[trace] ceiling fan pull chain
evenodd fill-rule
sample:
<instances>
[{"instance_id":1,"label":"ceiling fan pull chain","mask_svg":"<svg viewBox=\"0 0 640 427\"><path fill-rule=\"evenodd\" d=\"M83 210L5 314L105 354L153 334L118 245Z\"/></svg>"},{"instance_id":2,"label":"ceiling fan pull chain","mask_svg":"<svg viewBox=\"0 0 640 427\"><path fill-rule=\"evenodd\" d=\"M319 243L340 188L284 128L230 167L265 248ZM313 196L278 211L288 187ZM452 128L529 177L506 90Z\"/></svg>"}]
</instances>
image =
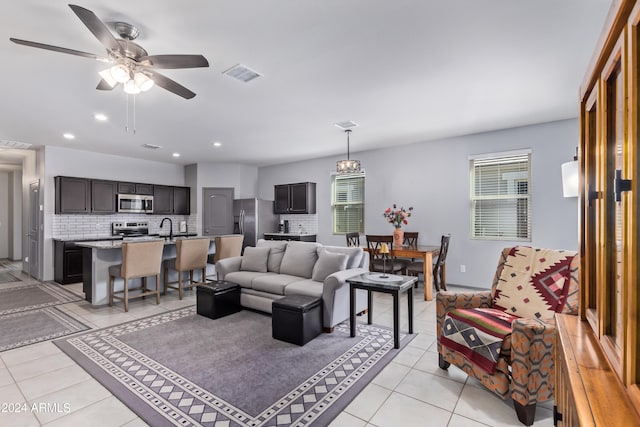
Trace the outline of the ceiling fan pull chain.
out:
<instances>
[{"instance_id":1,"label":"ceiling fan pull chain","mask_svg":"<svg viewBox=\"0 0 640 427\"><path fill-rule=\"evenodd\" d=\"M133 133L135 136L136 132L136 96L135 94L131 97L133 97Z\"/></svg>"},{"instance_id":2,"label":"ceiling fan pull chain","mask_svg":"<svg viewBox=\"0 0 640 427\"><path fill-rule=\"evenodd\" d=\"M125 105L125 117L126 115L125 124L125 132L128 133L128 123L129 119L128 104L128 98L129 98L128 94L126 94Z\"/></svg>"}]
</instances>

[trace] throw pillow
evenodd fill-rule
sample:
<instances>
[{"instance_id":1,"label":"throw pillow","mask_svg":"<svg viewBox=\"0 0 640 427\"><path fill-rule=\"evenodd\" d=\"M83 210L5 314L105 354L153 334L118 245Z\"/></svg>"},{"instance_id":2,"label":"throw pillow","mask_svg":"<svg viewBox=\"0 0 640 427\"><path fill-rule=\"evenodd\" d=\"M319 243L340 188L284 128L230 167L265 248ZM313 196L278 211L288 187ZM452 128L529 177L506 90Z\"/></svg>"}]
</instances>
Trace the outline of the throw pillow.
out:
<instances>
[{"instance_id":1,"label":"throw pillow","mask_svg":"<svg viewBox=\"0 0 640 427\"><path fill-rule=\"evenodd\" d=\"M362 248L356 247L325 246L324 248L318 248L319 251L325 250L329 252L336 253L344 254L348 255L348 259L346 269L358 268L361 264L362 258L365 254ZM368 256L368 254L365 255Z\"/></svg>"},{"instance_id":2,"label":"throw pillow","mask_svg":"<svg viewBox=\"0 0 640 427\"><path fill-rule=\"evenodd\" d=\"M269 272L280 273L280 267L284 254L287 245L287 241L271 241L260 239L257 243L256 247L266 247L270 248L267 268Z\"/></svg>"},{"instance_id":3,"label":"throw pillow","mask_svg":"<svg viewBox=\"0 0 640 427\"><path fill-rule=\"evenodd\" d=\"M313 269L318 257L316 249L322 245L310 242L296 242L292 241L287 243L287 245L282 262L280 266L280 273L294 276L303 277L308 279L311 278Z\"/></svg>"},{"instance_id":4,"label":"throw pillow","mask_svg":"<svg viewBox=\"0 0 640 427\"><path fill-rule=\"evenodd\" d=\"M575 252L517 246L513 248L506 259L497 284L493 301L494 308L499 308L510 314L526 318L552 319L556 312L561 312L565 304L568 292L571 272L570 267Z\"/></svg>"},{"instance_id":5,"label":"throw pillow","mask_svg":"<svg viewBox=\"0 0 640 427\"><path fill-rule=\"evenodd\" d=\"M266 273L267 271L267 265L270 248L266 247L264 248L250 247L246 247L241 261L240 270L245 271L263 272Z\"/></svg>"},{"instance_id":6,"label":"throw pillow","mask_svg":"<svg viewBox=\"0 0 640 427\"><path fill-rule=\"evenodd\" d=\"M312 280L320 282L324 282L326 277L338 271L341 271L346 269L348 258L348 254L332 253L322 249L318 254L319 256L312 273Z\"/></svg>"}]
</instances>

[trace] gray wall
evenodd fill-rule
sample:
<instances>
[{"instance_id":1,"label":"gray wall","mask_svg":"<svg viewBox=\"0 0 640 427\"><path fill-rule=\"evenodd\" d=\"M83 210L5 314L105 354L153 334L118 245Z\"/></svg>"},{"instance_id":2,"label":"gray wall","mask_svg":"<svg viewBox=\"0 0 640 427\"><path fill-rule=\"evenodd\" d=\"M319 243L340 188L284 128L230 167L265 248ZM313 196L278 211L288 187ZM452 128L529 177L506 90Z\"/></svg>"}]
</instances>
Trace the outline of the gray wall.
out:
<instances>
[{"instance_id":1,"label":"gray wall","mask_svg":"<svg viewBox=\"0 0 640 427\"><path fill-rule=\"evenodd\" d=\"M11 172L0 171L0 259L7 258L9 257L9 242L11 222L10 217L10 209L12 205L10 198L11 193L10 186L10 176Z\"/></svg>"},{"instance_id":2,"label":"gray wall","mask_svg":"<svg viewBox=\"0 0 640 427\"><path fill-rule=\"evenodd\" d=\"M420 244L438 244L442 233L452 233L452 238L447 263L447 278L450 283L486 288L490 287L500 250L504 247L517 244L578 250L578 209L577 198L565 199L562 195L560 164L571 159L578 143L579 131L577 119L572 119L530 126L414 144L372 151L353 153L351 157L360 159L366 172L366 196L365 232L372 234L391 234L392 228L382 217L382 211L393 203L414 207L414 213L404 230L420 232ZM469 155L522 149L532 149L532 242L470 240ZM338 156L260 168L258 172L258 197L273 199L273 185L292 182L313 181L317 183L318 239L321 243L345 245L344 236L331 234L331 178ZM466 274L460 271L460 265L466 265Z\"/></svg>"}]
</instances>

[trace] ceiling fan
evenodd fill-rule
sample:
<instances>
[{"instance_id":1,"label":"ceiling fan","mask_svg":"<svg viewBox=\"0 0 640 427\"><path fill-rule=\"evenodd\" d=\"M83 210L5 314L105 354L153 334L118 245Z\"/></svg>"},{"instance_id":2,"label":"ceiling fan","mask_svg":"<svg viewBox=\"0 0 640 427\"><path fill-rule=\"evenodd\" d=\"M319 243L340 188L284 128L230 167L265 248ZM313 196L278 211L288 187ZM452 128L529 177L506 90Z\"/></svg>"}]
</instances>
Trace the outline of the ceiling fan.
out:
<instances>
[{"instance_id":1,"label":"ceiling fan","mask_svg":"<svg viewBox=\"0 0 640 427\"><path fill-rule=\"evenodd\" d=\"M115 23L115 30L121 38L116 38L99 18L91 11L78 5L68 5L78 17L104 46L107 52L106 57L76 50L35 42L13 38L9 38L14 43L93 59L111 64L111 67L99 73L102 78L95 89L102 90L111 90L119 84L123 84L125 93L135 94L149 89L155 84L169 91L186 99L192 99L196 94L173 80L159 73L154 69L175 69L205 67L209 66L207 59L201 55L186 55L182 54L162 55L149 55L145 49L133 41L138 35L138 30L135 26L121 22Z\"/></svg>"}]
</instances>

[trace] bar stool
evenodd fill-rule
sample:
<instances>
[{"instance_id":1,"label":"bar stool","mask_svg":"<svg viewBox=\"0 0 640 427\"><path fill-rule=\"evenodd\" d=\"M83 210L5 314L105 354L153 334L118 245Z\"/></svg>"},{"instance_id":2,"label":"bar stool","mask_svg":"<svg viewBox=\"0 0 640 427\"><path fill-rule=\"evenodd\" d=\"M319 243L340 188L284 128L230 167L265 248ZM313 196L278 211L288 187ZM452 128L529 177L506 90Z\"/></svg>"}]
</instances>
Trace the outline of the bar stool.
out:
<instances>
[{"instance_id":1,"label":"bar stool","mask_svg":"<svg viewBox=\"0 0 640 427\"><path fill-rule=\"evenodd\" d=\"M149 295L156 295L156 304L159 304L160 274L164 243L160 240L155 241L141 242L128 242L122 243L122 264L110 266L108 270L109 274L109 306L113 306L113 302L114 298L124 301L124 306L125 312L128 312L128 302L130 298L143 297ZM124 286L122 291L114 291L114 283L116 278L120 278L124 279ZM129 289L129 279L140 278L142 282L140 287ZM155 289L151 290L147 289L147 277L155 275ZM129 292L138 290L142 291L131 296ZM115 296L122 293L124 296Z\"/></svg>"},{"instance_id":2,"label":"bar stool","mask_svg":"<svg viewBox=\"0 0 640 427\"><path fill-rule=\"evenodd\" d=\"M215 254L209 254L207 262L215 265L220 260L226 258L240 256L242 252L242 248L244 239L244 235L240 234L233 234L235 235L215 236ZM207 277L208 280L213 280L212 275ZM217 271L216 273L216 279L217 277Z\"/></svg>"},{"instance_id":3,"label":"bar stool","mask_svg":"<svg viewBox=\"0 0 640 427\"><path fill-rule=\"evenodd\" d=\"M190 289L205 281L208 251L210 243L210 239L206 238L199 238L197 239L181 239L176 241L176 258L168 259L164 261L164 281L165 285L163 294L166 295L168 288L177 289L179 293L179 299L182 300L183 296L183 289ZM173 282L168 281L169 268L178 271L178 280ZM201 270L201 282L194 282L194 270ZM189 278L187 283L183 285L183 273L189 271ZM179 286L170 286L177 283Z\"/></svg>"}]
</instances>

